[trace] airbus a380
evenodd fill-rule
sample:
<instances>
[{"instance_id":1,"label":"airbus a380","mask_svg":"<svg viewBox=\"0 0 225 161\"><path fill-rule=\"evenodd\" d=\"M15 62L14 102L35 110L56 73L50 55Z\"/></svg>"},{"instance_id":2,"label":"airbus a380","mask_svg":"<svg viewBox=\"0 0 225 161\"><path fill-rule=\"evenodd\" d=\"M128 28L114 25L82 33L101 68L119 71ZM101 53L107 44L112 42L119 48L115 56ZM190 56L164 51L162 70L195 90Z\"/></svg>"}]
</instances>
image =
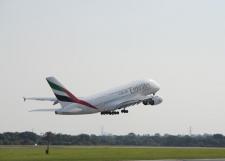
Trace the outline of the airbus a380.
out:
<instances>
[{"instance_id":1,"label":"airbus a380","mask_svg":"<svg viewBox=\"0 0 225 161\"><path fill-rule=\"evenodd\" d=\"M145 105L156 105L161 103L163 99L159 96L154 95L159 91L160 87L156 81L152 80L141 80L129 83L129 84L97 94L92 96L86 97L81 98L77 97L64 87L56 78L52 77L47 77L46 79L52 90L56 98L41 98L35 97L25 98L24 96L24 100L52 101L54 105L58 103L60 104L61 108L55 109L37 109L31 111L53 111L57 114L64 115L70 115L91 114L100 112L103 115L110 115L119 114L119 110L121 110L121 113L128 113L127 107L141 103Z\"/></svg>"}]
</instances>

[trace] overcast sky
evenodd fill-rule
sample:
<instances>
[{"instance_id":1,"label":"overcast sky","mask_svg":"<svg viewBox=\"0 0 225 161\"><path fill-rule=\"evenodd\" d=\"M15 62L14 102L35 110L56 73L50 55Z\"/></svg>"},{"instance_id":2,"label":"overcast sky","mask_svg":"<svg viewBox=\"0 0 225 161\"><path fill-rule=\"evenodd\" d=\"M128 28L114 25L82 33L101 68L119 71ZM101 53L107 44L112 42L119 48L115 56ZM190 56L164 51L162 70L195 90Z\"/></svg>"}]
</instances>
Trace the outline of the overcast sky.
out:
<instances>
[{"instance_id":1,"label":"overcast sky","mask_svg":"<svg viewBox=\"0 0 225 161\"><path fill-rule=\"evenodd\" d=\"M1 102L0 111L0 132L13 131L32 131L39 133L50 131L59 133L78 134L82 133L95 134L101 134L101 132L116 134L126 134L130 132L141 134L167 133L172 134L188 134L191 125L193 134L212 133L220 133L225 134L225 13L225 1L215 0L166 0L144 1L140 0L134 1L129 0L95 1L70 1L40 0L14 1L0 0L0 98ZM140 105L129 108L129 113L115 116L102 116L98 114L74 116L62 116L51 113L30 113L29 110L39 108L55 108L50 102L23 102L22 96L54 96L45 79L48 76L55 76L69 89L77 96L86 96L143 78L150 78L155 80L162 86L158 94L164 98L164 102L157 106L148 106Z\"/></svg>"}]
</instances>

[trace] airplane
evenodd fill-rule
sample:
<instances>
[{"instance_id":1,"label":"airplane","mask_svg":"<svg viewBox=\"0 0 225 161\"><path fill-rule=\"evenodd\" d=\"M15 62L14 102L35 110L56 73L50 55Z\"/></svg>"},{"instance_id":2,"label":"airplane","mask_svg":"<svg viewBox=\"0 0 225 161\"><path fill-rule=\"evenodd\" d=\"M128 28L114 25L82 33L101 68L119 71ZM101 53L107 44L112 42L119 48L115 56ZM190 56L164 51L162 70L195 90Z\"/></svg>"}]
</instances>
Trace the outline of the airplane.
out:
<instances>
[{"instance_id":1,"label":"airplane","mask_svg":"<svg viewBox=\"0 0 225 161\"><path fill-rule=\"evenodd\" d=\"M54 94L56 98L38 97L27 97L29 98L23 97L24 101L28 100L49 101L53 102L53 105L60 104L61 108L53 109L42 109L30 110L33 111L52 111L56 114L63 115L75 115L88 114L99 113L102 115L114 115L119 114L119 110L121 110L121 113L128 113L127 107L142 103L145 105L156 105L160 104L163 100L160 96L154 95L159 91L160 87L156 81L149 79L142 80L136 81L130 83L116 88L87 97L77 97L68 90L54 77L47 77L46 79Z\"/></svg>"}]
</instances>

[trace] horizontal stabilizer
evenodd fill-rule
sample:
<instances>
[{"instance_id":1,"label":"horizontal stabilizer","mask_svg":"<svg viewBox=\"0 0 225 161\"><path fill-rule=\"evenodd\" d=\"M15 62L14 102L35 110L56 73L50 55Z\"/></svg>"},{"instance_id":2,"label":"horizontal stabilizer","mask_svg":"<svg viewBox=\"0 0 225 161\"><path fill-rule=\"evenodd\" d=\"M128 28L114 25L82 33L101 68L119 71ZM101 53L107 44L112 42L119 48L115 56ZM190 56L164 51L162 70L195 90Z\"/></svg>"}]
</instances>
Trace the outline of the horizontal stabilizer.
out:
<instances>
[{"instance_id":1,"label":"horizontal stabilizer","mask_svg":"<svg viewBox=\"0 0 225 161\"><path fill-rule=\"evenodd\" d=\"M23 97L24 103L26 100L30 100L43 101L48 101L53 102L53 105L55 105L59 102L58 101L56 98L48 97Z\"/></svg>"},{"instance_id":2,"label":"horizontal stabilizer","mask_svg":"<svg viewBox=\"0 0 225 161\"><path fill-rule=\"evenodd\" d=\"M54 111L58 110L58 108L56 109L37 109L31 110L28 112L56 112Z\"/></svg>"},{"instance_id":3,"label":"horizontal stabilizer","mask_svg":"<svg viewBox=\"0 0 225 161\"><path fill-rule=\"evenodd\" d=\"M48 97L23 97L24 102L25 101L27 100L31 100L44 101L53 101L53 102L58 100L56 98Z\"/></svg>"}]
</instances>

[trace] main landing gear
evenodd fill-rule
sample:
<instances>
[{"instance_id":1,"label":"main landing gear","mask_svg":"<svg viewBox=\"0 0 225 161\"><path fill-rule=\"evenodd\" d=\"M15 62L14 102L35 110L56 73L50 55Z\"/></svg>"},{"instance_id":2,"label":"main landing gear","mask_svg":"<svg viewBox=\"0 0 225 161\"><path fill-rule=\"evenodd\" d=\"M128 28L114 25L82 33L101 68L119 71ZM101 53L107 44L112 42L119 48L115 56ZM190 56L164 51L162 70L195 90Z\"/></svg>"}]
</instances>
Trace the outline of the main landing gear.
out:
<instances>
[{"instance_id":1,"label":"main landing gear","mask_svg":"<svg viewBox=\"0 0 225 161\"><path fill-rule=\"evenodd\" d=\"M119 111L105 111L101 112L101 115L118 115L119 113ZM128 113L128 110L123 109L122 111L121 109L121 113Z\"/></svg>"},{"instance_id":2,"label":"main landing gear","mask_svg":"<svg viewBox=\"0 0 225 161\"><path fill-rule=\"evenodd\" d=\"M116 115L120 113L117 111L104 111L100 113L102 114L100 115Z\"/></svg>"}]
</instances>

